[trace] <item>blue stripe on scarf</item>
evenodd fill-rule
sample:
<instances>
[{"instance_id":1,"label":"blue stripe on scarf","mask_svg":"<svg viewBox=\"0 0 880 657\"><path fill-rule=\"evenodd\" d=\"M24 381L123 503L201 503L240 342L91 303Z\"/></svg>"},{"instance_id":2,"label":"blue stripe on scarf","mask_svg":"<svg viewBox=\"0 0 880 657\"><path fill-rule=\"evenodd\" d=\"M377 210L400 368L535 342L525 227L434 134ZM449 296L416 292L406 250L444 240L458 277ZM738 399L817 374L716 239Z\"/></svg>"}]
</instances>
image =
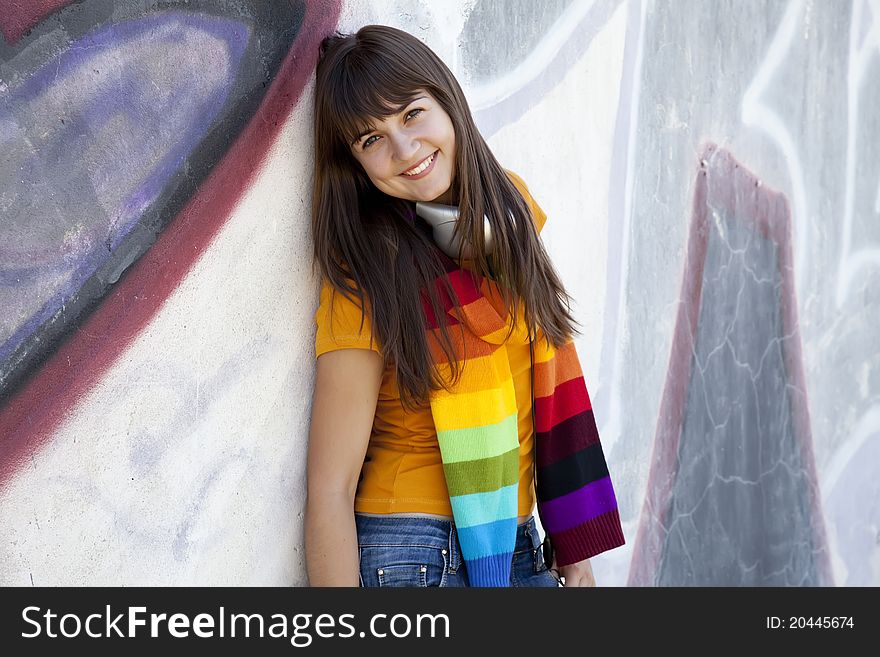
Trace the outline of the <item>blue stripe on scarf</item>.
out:
<instances>
[{"instance_id":1,"label":"blue stripe on scarf","mask_svg":"<svg viewBox=\"0 0 880 657\"><path fill-rule=\"evenodd\" d=\"M512 562L512 551L501 554L482 558L471 561L466 561L469 585L473 587L509 587Z\"/></svg>"},{"instance_id":2,"label":"blue stripe on scarf","mask_svg":"<svg viewBox=\"0 0 880 657\"><path fill-rule=\"evenodd\" d=\"M454 510L454 518L456 525L460 531L466 528L489 524L503 518L512 509L516 509L518 501L518 483L494 491L457 496L449 498Z\"/></svg>"},{"instance_id":3,"label":"blue stripe on scarf","mask_svg":"<svg viewBox=\"0 0 880 657\"><path fill-rule=\"evenodd\" d=\"M517 518L513 517L479 525L460 528L456 525L463 554L471 556L474 560L484 557L500 554L504 552L512 553L512 548L515 544L516 536Z\"/></svg>"}]
</instances>

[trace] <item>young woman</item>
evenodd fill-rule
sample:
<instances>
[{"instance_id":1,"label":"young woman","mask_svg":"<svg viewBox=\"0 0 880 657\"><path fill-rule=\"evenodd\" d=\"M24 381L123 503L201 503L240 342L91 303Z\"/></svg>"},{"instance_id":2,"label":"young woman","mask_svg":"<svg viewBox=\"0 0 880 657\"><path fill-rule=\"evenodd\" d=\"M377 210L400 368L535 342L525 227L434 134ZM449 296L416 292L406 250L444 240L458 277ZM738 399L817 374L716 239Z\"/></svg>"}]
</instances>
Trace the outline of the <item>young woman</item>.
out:
<instances>
[{"instance_id":1,"label":"young woman","mask_svg":"<svg viewBox=\"0 0 880 657\"><path fill-rule=\"evenodd\" d=\"M519 177L501 167L476 128L460 86L443 62L415 37L387 26L366 26L353 35L335 35L323 40L316 76L313 229L315 260L324 279L317 314L317 374L311 421L305 527L307 569L312 586L559 586L595 586L588 557L624 543L617 506L571 336L575 330L567 295L537 235L546 218ZM556 556L548 568L533 515L536 502ZM453 233L444 233L422 218L434 210L455 220Z\"/></svg>"}]
</instances>

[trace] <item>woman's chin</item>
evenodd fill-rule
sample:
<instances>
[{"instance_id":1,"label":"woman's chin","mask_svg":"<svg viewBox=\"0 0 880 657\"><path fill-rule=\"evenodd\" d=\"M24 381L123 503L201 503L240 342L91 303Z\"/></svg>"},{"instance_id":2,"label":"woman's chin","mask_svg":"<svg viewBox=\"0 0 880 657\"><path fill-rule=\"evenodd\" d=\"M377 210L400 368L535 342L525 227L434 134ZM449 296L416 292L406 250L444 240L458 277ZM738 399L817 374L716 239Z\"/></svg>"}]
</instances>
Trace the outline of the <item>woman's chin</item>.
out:
<instances>
[{"instance_id":1,"label":"woman's chin","mask_svg":"<svg viewBox=\"0 0 880 657\"><path fill-rule=\"evenodd\" d=\"M419 194L413 199L420 202L446 203L450 195L445 191L442 192L432 191L421 194Z\"/></svg>"},{"instance_id":2,"label":"woman's chin","mask_svg":"<svg viewBox=\"0 0 880 657\"><path fill-rule=\"evenodd\" d=\"M390 196L406 200L418 202L431 202L443 204L453 204L450 187L436 186L418 188L422 186L412 186L407 188L385 189L383 191Z\"/></svg>"}]
</instances>

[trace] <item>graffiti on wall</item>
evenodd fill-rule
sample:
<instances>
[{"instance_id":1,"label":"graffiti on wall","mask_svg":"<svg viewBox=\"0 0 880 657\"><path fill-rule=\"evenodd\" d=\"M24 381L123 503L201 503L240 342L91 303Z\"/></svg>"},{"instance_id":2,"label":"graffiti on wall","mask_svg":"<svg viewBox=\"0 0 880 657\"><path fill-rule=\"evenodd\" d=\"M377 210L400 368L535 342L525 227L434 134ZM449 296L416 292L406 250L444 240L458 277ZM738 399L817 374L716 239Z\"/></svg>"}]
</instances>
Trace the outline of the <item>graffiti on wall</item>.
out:
<instances>
[{"instance_id":1,"label":"graffiti on wall","mask_svg":"<svg viewBox=\"0 0 880 657\"><path fill-rule=\"evenodd\" d=\"M790 214L785 196L767 189L726 152L710 144L704 152L695 192L694 208L680 308L647 489L629 580L630 585L745 586L816 586L832 584L829 555L818 491L794 291Z\"/></svg>"},{"instance_id":2,"label":"graffiti on wall","mask_svg":"<svg viewBox=\"0 0 880 657\"><path fill-rule=\"evenodd\" d=\"M761 65L742 99L742 123L764 133L782 155L791 181L798 277L809 269L809 256L821 252L827 244L810 242L827 231L812 230L813 225L828 223L827 230L838 234L826 243L835 245L834 265L828 268L833 310L848 321L836 323L821 338L822 343L836 348L823 350L821 357L826 363L851 359L858 364L852 376L837 382L837 394L849 404L869 395L869 369L878 352L866 353L860 347L873 341L864 333L874 331L872 320L867 327L856 317L873 303L867 291L880 277L880 161L875 154L877 123L873 109L880 100L880 88L873 82L880 67L880 4L873 0L855 0L846 7L850 10L845 53L844 136L842 171L833 166L824 168L836 180L820 196L810 198L807 177L811 167L802 154L797 131L799 126L782 111L770 92L774 83L793 73L785 67L803 66L807 38L817 22L817 7L800 0L794 0L787 5ZM837 445L822 481L823 496L831 522L837 534L837 549L845 585L875 584L880 576L880 510L874 505L853 505L844 501L858 498L879 499L870 457L880 449L880 406L869 404L858 409L852 431ZM827 202L839 218L830 223L823 211ZM824 131L822 114L807 121ZM817 112L827 112L827 102L814 104ZM799 280L799 290L809 289Z\"/></svg>"},{"instance_id":3,"label":"graffiti on wall","mask_svg":"<svg viewBox=\"0 0 880 657\"><path fill-rule=\"evenodd\" d=\"M0 304L5 308L0 322L0 483L42 441L65 411L113 361L156 312L217 233L246 188L313 71L319 37L335 26L340 3L267 3L245 0L220 3L197 1L123 3L95 0L75 3L54 1L4 4L0 13L0 240Z\"/></svg>"},{"instance_id":4,"label":"graffiti on wall","mask_svg":"<svg viewBox=\"0 0 880 657\"><path fill-rule=\"evenodd\" d=\"M656 271L632 268L651 249L637 229L642 216L633 198L656 168L642 147L655 138L663 154L713 135L705 115L690 114L685 130L639 122L640 94L661 105L676 88L650 67L657 47L642 56L646 33L679 39L684 58L699 53L701 40L669 18L673 11L635 0L560 0L546 3L481 1L465 3L398 3L418 15L409 28L438 31L449 46L448 61L474 83L468 91L478 124L487 138L520 120L572 72L593 67L583 56L625 3L626 31L608 185L608 231L601 360L593 406L625 496L621 508L628 533L619 582L635 584L832 584L828 550L846 567L841 584L876 583L880 567L877 505L852 505L854 499L880 496L872 467L880 452L880 406L862 408L842 446L828 445L827 433L811 428L799 349L804 330L793 315L797 300L823 293L804 285L816 247L816 225L841 235L829 273L838 311L850 309L880 269L878 222L865 219L880 213L880 160L874 157L872 113L880 88L869 84L880 62L880 4L871 0L855 0L849 20L845 142L845 177L831 187L841 197L840 221L828 222L812 205L813 172L802 127L816 124L790 112L800 94L779 91L781 80L801 77L819 10L815 4L794 0L777 9L755 0L750 10L776 16L754 70L727 62L732 78L743 72L745 94L730 101L736 125L761 134L790 177L786 200L763 187L724 151L710 148L698 180L682 294L665 300L681 306L673 343L659 415L643 414L657 426L644 500L639 493L644 478L631 465L652 434L628 417L626 377L646 364L622 343L638 288L651 295ZM0 485L38 449L61 420L143 330L209 246L240 199L312 74L317 37L333 29L340 12L340 1L306 2L130 2L46 0L25 3L0 0L0 309L0 354ZM203 558L192 528L215 527L208 491L230 491L251 457L238 454L215 462L192 481L191 507L167 514L175 534L174 559ZM140 544L161 555L168 540L153 527L146 528L128 498L117 505L118 486L86 496L117 522L130 513L125 533L150 537ZM178 454L133 434L133 475L148 474ZM241 396L241 387L220 390L229 373L220 370L201 379L195 389L222 406ZM186 421L163 407L164 417L146 419L157 435L187 434ZM663 194L693 187L690 173L665 178ZM812 431L831 454L816 474ZM672 99L684 106L708 100L689 88ZM847 333L824 336L841 345L865 326L851 321ZM233 360L244 371L254 356L244 347ZM166 366L175 385L192 374ZM56 540L38 528L29 545ZM854 380L837 382L854 399L851 387L871 388ZM485 38L497 26L506 38ZM682 227L683 215L665 218Z\"/></svg>"}]
</instances>

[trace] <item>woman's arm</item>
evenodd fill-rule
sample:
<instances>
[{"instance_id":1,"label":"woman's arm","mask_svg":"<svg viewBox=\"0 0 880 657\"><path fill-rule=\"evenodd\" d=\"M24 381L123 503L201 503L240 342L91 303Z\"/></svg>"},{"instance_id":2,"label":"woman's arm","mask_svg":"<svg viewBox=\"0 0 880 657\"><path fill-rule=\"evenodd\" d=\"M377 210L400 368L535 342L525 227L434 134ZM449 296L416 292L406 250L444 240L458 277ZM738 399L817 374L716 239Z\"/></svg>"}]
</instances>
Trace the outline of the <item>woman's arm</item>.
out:
<instances>
[{"instance_id":1,"label":"woman's arm","mask_svg":"<svg viewBox=\"0 0 880 657\"><path fill-rule=\"evenodd\" d=\"M383 359L377 352L364 349L343 349L322 354L317 360L317 375L313 401L307 465L308 494L305 517L305 542L307 571L311 586L358 586L358 554L354 515L354 496L370 436L383 370Z\"/></svg>"}]
</instances>

